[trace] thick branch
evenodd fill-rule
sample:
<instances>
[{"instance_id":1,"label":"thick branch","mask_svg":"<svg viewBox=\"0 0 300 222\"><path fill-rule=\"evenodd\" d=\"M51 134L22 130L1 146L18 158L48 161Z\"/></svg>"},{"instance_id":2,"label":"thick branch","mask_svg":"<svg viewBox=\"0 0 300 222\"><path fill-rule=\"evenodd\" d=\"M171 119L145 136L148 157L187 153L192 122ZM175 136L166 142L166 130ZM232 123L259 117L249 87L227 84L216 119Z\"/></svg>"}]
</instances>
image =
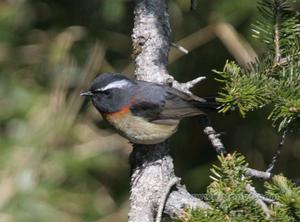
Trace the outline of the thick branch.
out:
<instances>
[{"instance_id":1,"label":"thick branch","mask_svg":"<svg viewBox=\"0 0 300 222\"><path fill-rule=\"evenodd\" d=\"M134 26L132 37L136 68L135 69L135 75L137 79L151 82L155 82L165 84L173 81L173 77L168 74L167 67L168 57L170 42L169 40L170 36L170 32L169 17L167 12L167 8L165 0L153 0L149 1L145 0L135 0L136 4L134 14L135 15Z\"/></svg>"},{"instance_id":2,"label":"thick branch","mask_svg":"<svg viewBox=\"0 0 300 222\"><path fill-rule=\"evenodd\" d=\"M164 208L165 205L171 191L173 187L177 184L179 184L180 180L179 178L172 178L174 179L170 180L166 188L164 193L163 194L159 203L159 204L158 208L155 222L159 222L161 221Z\"/></svg>"},{"instance_id":3,"label":"thick branch","mask_svg":"<svg viewBox=\"0 0 300 222\"><path fill-rule=\"evenodd\" d=\"M145 0L135 0L136 5L134 13L135 17L132 37L133 45L133 55L135 59L135 75L138 80L141 80L163 84L168 84L186 93L191 94L190 89L206 77L200 77L186 83L179 83L168 73L167 69L169 48L170 48L170 32L169 17L165 0L153 0L149 1Z\"/></svg>"},{"instance_id":4,"label":"thick branch","mask_svg":"<svg viewBox=\"0 0 300 222\"><path fill-rule=\"evenodd\" d=\"M169 191L169 187L170 181L179 180L174 173L174 168L172 159L169 154L168 142L154 145L134 145L133 151L131 154L130 162L133 172L131 179L131 190L129 220L133 222L138 221L148 222L149 221L153 221L159 211L161 201ZM189 194L182 185L172 185L172 188L168 198L165 202L164 212L170 216L178 216L183 213L185 208L208 208L209 206L205 203Z\"/></svg>"},{"instance_id":5,"label":"thick branch","mask_svg":"<svg viewBox=\"0 0 300 222\"><path fill-rule=\"evenodd\" d=\"M171 157L168 154L168 147L166 143L162 143L155 145L134 145L133 151L131 154L130 162L133 172L131 179L131 192L130 203L131 201L129 216L129 221L137 222L138 221L154 221L156 213L156 209L158 206L158 201L161 197L164 190L163 188L167 186L169 180L175 177L173 170L173 165Z\"/></svg>"}]
</instances>

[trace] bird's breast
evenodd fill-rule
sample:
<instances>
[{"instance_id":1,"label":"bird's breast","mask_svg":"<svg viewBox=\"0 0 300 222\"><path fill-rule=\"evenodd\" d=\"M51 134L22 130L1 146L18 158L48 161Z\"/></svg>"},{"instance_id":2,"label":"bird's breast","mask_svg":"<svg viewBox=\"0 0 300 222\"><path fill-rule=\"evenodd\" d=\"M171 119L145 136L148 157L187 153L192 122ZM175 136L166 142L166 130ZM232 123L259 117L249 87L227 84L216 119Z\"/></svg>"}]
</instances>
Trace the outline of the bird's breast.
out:
<instances>
[{"instance_id":1,"label":"bird's breast","mask_svg":"<svg viewBox=\"0 0 300 222\"><path fill-rule=\"evenodd\" d=\"M177 128L178 122L174 123L176 124L169 125L154 123L148 121L142 117L134 116L131 112L129 108L125 108L120 111L115 113L109 113L103 114L103 117L123 136L130 140L131 142L139 144L156 144L162 142L168 138L175 133Z\"/></svg>"}]
</instances>

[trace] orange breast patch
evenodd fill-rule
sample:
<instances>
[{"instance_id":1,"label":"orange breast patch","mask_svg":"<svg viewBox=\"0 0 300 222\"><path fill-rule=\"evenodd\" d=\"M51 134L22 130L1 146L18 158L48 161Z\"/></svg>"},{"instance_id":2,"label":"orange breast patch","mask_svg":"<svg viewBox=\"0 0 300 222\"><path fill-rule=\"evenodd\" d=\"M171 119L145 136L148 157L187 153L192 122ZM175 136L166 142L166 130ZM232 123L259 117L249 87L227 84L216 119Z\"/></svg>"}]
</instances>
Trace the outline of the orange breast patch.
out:
<instances>
[{"instance_id":1,"label":"orange breast patch","mask_svg":"<svg viewBox=\"0 0 300 222\"><path fill-rule=\"evenodd\" d=\"M129 105L124 107L120 110L121 111L115 112L103 113L103 115L107 118L111 118L111 117L115 118L119 118L123 116L129 112L130 111L130 107Z\"/></svg>"}]
</instances>

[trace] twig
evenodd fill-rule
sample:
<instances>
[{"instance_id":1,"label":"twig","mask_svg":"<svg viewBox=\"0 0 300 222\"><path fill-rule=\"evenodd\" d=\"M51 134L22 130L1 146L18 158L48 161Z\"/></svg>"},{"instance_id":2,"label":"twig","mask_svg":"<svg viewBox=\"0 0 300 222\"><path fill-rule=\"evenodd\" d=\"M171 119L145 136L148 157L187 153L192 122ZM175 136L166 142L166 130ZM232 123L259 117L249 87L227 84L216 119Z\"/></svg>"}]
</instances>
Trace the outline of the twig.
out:
<instances>
[{"instance_id":1,"label":"twig","mask_svg":"<svg viewBox=\"0 0 300 222\"><path fill-rule=\"evenodd\" d=\"M275 155L273 155L272 160L267 169L266 172L271 173L280 155L284 145L286 138L288 130L286 129L283 133L281 137L281 140L277 147L277 149Z\"/></svg>"},{"instance_id":2,"label":"twig","mask_svg":"<svg viewBox=\"0 0 300 222\"><path fill-rule=\"evenodd\" d=\"M212 126L210 126L209 119L205 117L201 120L203 121L205 126L204 131L204 132L208 137L212 145L216 150L217 153L220 154L227 154L226 148L225 147L222 142L220 138L220 134L216 133L216 132ZM273 178L271 172L267 172L261 171L254 169L250 168L246 168L245 174L251 177L258 178L266 180Z\"/></svg>"},{"instance_id":3,"label":"twig","mask_svg":"<svg viewBox=\"0 0 300 222\"><path fill-rule=\"evenodd\" d=\"M271 179L273 175L269 172L260 171L255 169L250 168L246 168L245 175L252 177L266 180Z\"/></svg>"},{"instance_id":4,"label":"twig","mask_svg":"<svg viewBox=\"0 0 300 222\"><path fill-rule=\"evenodd\" d=\"M173 85L171 86L177 89L190 95L192 95L192 92L189 90L192 88L197 84L206 79L206 77L205 76L201 76L193 80L189 81L185 83L180 83L175 80L172 80L171 84Z\"/></svg>"},{"instance_id":5,"label":"twig","mask_svg":"<svg viewBox=\"0 0 300 222\"><path fill-rule=\"evenodd\" d=\"M263 195L259 193L257 193L260 199L266 203L269 204L271 204L279 206L284 206L282 204L274 200Z\"/></svg>"},{"instance_id":6,"label":"twig","mask_svg":"<svg viewBox=\"0 0 300 222\"><path fill-rule=\"evenodd\" d=\"M198 30L191 34L178 41L177 44L182 45L184 45L186 49L190 52L207 43L212 40L216 37L214 31L215 24L211 24L207 26ZM169 54L169 64L173 63L174 62L183 56L185 55L183 54L177 50L171 50Z\"/></svg>"},{"instance_id":7,"label":"twig","mask_svg":"<svg viewBox=\"0 0 300 222\"><path fill-rule=\"evenodd\" d=\"M168 182L167 186L165 190L165 193L163 193L161 198L159 202L159 206L158 208L155 222L161 222L161 220L164 208L169 195L172 188L172 187L180 182L180 178L179 178L176 177L169 181L169 184Z\"/></svg>"},{"instance_id":8,"label":"twig","mask_svg":"<svg viewBox=\"0 0 300 222\"><path fill-rule=\"evenodd\" d=\"M220 137L220 134L216 133L216 132L212 126L209 125L211 125L209 119L207 117L203 117L202 120L202 122L204 126L204 132L208 137L208 138L218 154L227 154L227 153L226 149L221 140L219 137Z\"/></svg>"},{"instance_id":9,"label":"twig","mask_svg":"<svg viewBox=\"0 0 300 222\"><path fill-rule=\"evenodd\" d=\"M268 204L273 204L278 206L282 206L282 204L276 201L261 194L256 191L254 187L249 184L246 185L246 191L247 189L252 191L255 196L260 199L264 202Z\"/></svg>"},{"instance_id":10,"label":"twig","mask_svg":"<svg viewBox=\"0 0 300 222\"><path fill-rule=\"evenodd\" d=\"M278 15L276 15L276 24L274 26L274 36L275 52L274 65L277 65L280 61L281 60L280 43L279 31L278 24Z\"/></svg>"},{"instance_id":11,"label":"twig","mask_svg":"<svg viewBox=\"0 0 300 222\"><path fill-rule=\"evenodd\" d=\"M201 76L195 79L182 84L181 85L186 88L190 89L192 88L197 84L206 79L206 78L205 76Z\"/></svg>"},{"instance_id":12,"label":"twig","mask_svg":"<svg viewBox=\"0 0 300 222\"><path fill-rule=\"evenodd\" d=\"M217 153L220 154L226 154L227 152L223 144L219 138L220 135L214 130L212 126L207 126L204 128L204 132L208 137L211 142L212 146L215 148Z\"/></svg>"},{"instance_id":13,"label":"twig","mask_svg":"<svg viewBox=\"0 0 300 222\"><path fill-rule=\"evenodd\" d=\"M255 199L257 204L260 205L263 211L266 215L266 216L268 220L271 216L270 211L268 207L265 202L261 199L261 194L257 193L257 192L254 187L253 187L249 184L247 184L246 187L245 186L247 192Z\"/></svg>"},{"instance_id":14,"label":"twig","mask_svg":"<svg viewBox=\"0 0 300 222\"><path fill-rule=\"evenodd\" d=\"M176 43L172 42L171 45L172 46L185 54L188 54L189 52L187 49L180 45Z\"/></svg>"},{"instance_id":15,"label":"twig","mask_svg":"<svg viewBox=\"0 0 300 222\"><path fill-rule=\"evenodd\" d=\"M226 148L225 147L222 142L220 138L220 134L216 133L216 132L212 126L208 126L210 125L209 119L206 117L205 116L202 120L205 127L204 130L204 132L208 137L212 145L216 150L217 153L220 154L227 154ZM272 178L272 174L269 172L260 171L255 169L250 168L246 168L245 174L251 177L263 179L267 180Z\"/></svg>"}]
</instances>

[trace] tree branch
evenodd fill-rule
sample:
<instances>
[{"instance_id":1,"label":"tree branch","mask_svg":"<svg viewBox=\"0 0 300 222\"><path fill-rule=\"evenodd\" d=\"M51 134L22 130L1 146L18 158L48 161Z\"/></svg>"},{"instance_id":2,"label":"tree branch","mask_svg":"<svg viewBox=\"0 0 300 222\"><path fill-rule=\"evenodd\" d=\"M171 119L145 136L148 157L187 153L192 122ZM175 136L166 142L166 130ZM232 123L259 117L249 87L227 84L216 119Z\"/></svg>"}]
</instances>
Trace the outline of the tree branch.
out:
<instances>
[{"instance_id":1,"label":"tree branch","mask_svg":"<svg viewBox=\"0 0 300 222\"><path fill-rule=\"evenodd\" d=\"M208 137L208 138L218 154L227 154L227 151L224 145L219 137L220 137L220 134L217 133L211 125L209 119L205 117L202 120L204 127L204 132ZM261 179L267 180L272 178L272 174L268 170L265 172L250 168L246 168L245 174L248 176ZM273 157L273 159L272 164L274 161L274 165L277 159L277 155ZM284 141L283 139L280 144L282 144L283 146ZM280 150L276 152L279 153L278 156L280 153L281 148Z\"/></svg>"},{"instance_id":2,"label":"tree branch","mask_svg":"<svg viewBox=\"0 0 300 222\"><path fill-rule=\"evenodd\" d=\"M266 172L271 173L280 155L284 145L286 138L288 130L287 128L282 134L280 142L277 147L277 148L276 152L272 158L272 160L267 169Z\"/></svg>"},{"instance_id":3,"label":"tree branch","mask_svg":"<svg viewBox=\"0 0 300 222\"><path fill-rule=\"evenodd\" d=\"M171 45L173 47L177 49L183 53L186 54L190 53L189 52L187 49L177 43L172 42Z\"/></svg>"},{"instance_id":4,"label":"tree branch","mask_svg":"<svg viewBox=\"0 0 300 222\"><path fill-rule=\"evenodd\" d=\"M274 25L275 23L274 28L274 45L275 51L274 66L275 66L279 63L281 58L280 44L280 40L279 25L279 20L278 9L277 5L275 10Z\"/></svg>"},{"instance_id":5,"label":"tree branch","mask_svg":"<svg viewBox=\"0 0 300 222\"><path fill-rule=\"evenodd\" d=\"M260 171L255 169L250 168L246 168L246 170L245 174L251 177L257 178L260 179L268 180L272 178L272 174L269 172Z\"/></svg>"},{"instance_id":6,"label":"tree branch","mask_svg":"<svg viewBox=\"0 0 300 222\"><path fill-rule=\"evenodd\" d=\"M159 210L157 210L161 205L161 200L166 196L166 188L174 180L178 181L180 179L174 175L174 170L173 161L169 153L168 141L167 142L154 145L141 145L135 144L130 157L130 164L132 168L131 185L130 210L129 213L129 221L133 222L138 221L154 221L155 215L158 215ZM185 187L179 184L172 186L173 188L166 202L164 209L165 213L171 216L177 216L183 213L185 208L209 208L209 206L204 202L194 197L186 191Z\"/></svg>"},{"instance_id":7,"label":"tree branch","mask_svg":"<svg viewBox=\"0 0 300 222\"><path fill-rule=\"evenodd\" d=\"M266 215L266 217L268 220L271 216L271 212L267 205L266 204L261 198L261 194L257 193L257 192L254 187L253 187L249 184L247 184L246 187L246 191L254 198L256 202L261 208Z\"/></svg>"},{"instance_id":8,"label":"tree branch","mask_svg":"<svg viewBox=\"0 0 300 222\"><path fill-rule=\"evenodd\" d=\"M174 179L170 180L162 197L161 198L157 212L156 218L155 222L160 222L162 217L163 211L167 200L172 188L174 188L172 187L180 182L180 179L178 178L172 178Z\"/></svg>"},{"instance_id":9,"label":"tree branch","mask_svg":"<svg viewBox=\"0 0 300 222\"><path fill-rule=\"evenodd\" d=\"M204 117L200 120L202 120L202 125L203 123L204 128L203 132L208 136L208 138L212 145L215 149L217 153L217 154L221 154L226 155L227 153L227 151L220 138L220 136L221 134L216 132L214 128L211 125L210 121L208 117Z\"/></svg>"}]
</instances>

